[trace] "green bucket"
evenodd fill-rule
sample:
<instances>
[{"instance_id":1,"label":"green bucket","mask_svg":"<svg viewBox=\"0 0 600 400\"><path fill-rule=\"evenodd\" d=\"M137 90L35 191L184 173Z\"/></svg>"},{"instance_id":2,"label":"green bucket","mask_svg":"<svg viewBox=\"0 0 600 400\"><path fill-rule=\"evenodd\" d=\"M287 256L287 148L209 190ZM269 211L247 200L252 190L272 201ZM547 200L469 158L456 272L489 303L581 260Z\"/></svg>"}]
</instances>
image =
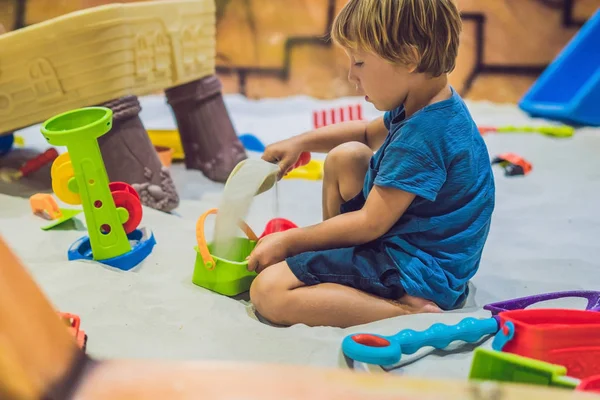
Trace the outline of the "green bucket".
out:
<instances>
[{"instance_id":1,"label":"green bucket","mask_svg":"<svg viewBox=\"0 0 600 400\"><path fill-rule=\"evenodd\" d=\"M240 222L240 227L246 234L248 238L236 238L233 246L227 259L222 258L212 255L213 245L206 242L204 231L205 220L208 215L217 213L217 209L211 209L202 215L197 222L196 231L198 246L195 247L196 259L192 278L192 282L199 286L227 296L235 296L249 290L251 284L257 274L253 271L246 270L248 263L246 259L250 254L256 245L258 238L247 224Z\"/></svg>"}]
</instances>

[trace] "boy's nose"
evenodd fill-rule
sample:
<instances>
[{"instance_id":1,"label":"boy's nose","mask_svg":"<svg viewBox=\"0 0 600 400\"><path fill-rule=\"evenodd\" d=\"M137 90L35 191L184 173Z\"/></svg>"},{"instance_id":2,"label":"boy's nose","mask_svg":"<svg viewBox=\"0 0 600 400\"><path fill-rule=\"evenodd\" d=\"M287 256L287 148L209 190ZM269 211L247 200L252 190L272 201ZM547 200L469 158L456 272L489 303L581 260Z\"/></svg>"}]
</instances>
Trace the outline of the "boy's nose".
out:
<instances>
[{"instance_id":1,"label":"boy's nose","mask_svg":"<svg viewBox=\"0 0 600 400\"><path fill-rule=\"evenodd\" d=\"M361 87L360 82L356 77L349 74L348 79L350 83L356 87L356 91L358 92L362 90Z\"/></svg>"},{"instance_id":2,"label":"boy's nose","mask_svg":"<svg viewBox=\"0 0 600 400\"><path fill-rule=\"evenodd\" d=\"M353 73L351 69L348 74L348 78L349 82L357 86L359 86L359 81L357 77Z\"/></svg>"}]
</instances>

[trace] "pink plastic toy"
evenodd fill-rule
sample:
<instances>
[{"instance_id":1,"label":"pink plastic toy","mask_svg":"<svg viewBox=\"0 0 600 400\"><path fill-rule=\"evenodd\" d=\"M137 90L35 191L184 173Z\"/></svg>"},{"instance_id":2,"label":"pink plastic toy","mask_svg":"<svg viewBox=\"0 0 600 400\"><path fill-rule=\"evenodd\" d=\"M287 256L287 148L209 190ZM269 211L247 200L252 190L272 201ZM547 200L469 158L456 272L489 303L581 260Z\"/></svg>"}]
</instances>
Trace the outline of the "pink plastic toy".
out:
<instances>
[{"instance_id":1,"label":"pink plastic toy","mask_svg":"<svg viewBox=\"0 0 600 400\"><path fill-rule=\"evenodd\" d=\"M362 106L359 104L355 105L351 105L327 110L313 111L313 124L315 129L325 126L341 122L356 120L363 120L362 111Z\"/></svg>"}]
</instances>

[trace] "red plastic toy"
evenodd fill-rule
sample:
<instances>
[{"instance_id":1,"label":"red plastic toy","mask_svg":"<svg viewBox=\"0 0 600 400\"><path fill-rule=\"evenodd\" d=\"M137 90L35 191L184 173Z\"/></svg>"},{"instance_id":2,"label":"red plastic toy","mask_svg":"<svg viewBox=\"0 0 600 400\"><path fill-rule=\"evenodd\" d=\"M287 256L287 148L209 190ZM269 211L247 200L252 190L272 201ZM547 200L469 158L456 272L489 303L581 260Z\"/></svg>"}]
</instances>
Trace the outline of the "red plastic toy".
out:
<instances>
[{"instance_id":1,"label":"red plastic toy","mask_svg":"<svg viewBox=\"0 0 600 400\"><path fill-rule=\"evenodd\" d=\"M311 153L309 152L302 152L299 157L298 161L291 167L292 170L303 166L308 164L311 160Z\"/></svg>"},{"instance_id":2,"label":"red plastic toy","mask_svg":"<svg viewBox=\"0 0 600 400\"><path fill-rule=\"evenodd\" d=\"M600 312L563 309L529 309L500 312L500 329L494 340L494 348L507 352L551 363L566 366L568 376L583 379L600 374Z\"/></svg>"},{"instance_id":3,"label":"red plastic toy","mask_svg":"<svg viewBox=\"0 0 600 400\"><path fill-rule=\"evenodd\" d=\"M39 170L46 165L54 161L58 156L58 151L54 148L50 148L32 159L27 161L19 168L15 170L9 169L0 169L0 180L7 182L13 182L29 175Z\"/></svg>"},{"instance_id":4,"label":"red plastic toy","mask_svg":"<svg viewBox=\"0 0 600 400\"><path fill-rule=\"evenodd\" d=\"M286 175L290 173L292 171L300 167L302 167L308 164L311 160L311 153L309 152L302 152L299 157L295 164L288 168L287 172L286 170Z\"/></svg>"},{"instance_id":5,"label":"red plastic toy","mask_svg":"<svg viewBox=\"0 0 600 400\"><path fill-rule=\"evenodd\" d=\"M575 390L579 391L582 391L600 393L600 375L595 375L582 380Z\"/></svg>"},{"instance_id":6,"label":"red plastic toy","mask_svg":"<svg viewBox=\"0 0 600 400\"><path fill-rule=\"evenodd\" d=\"M74 314L58 312L60 317L67 325L69 330L73 336L76 340L78 345L84 353L86 351L87 339L87 335L84 331L80 329L80 317Z\"/></svg>"},{"instance_id":7,"label":"red plastic toy","mask_svg":"<svg viewBox=\"0 0 600 400\"><path fill-rule=\"evenodd\" d=\"M492 164L500 164L504 168L506 176L526 175L531 172L532 168L532 164L517 154L513 153L504 153L492 159Z\"/></svg>"},{"instance_id":8,"label":"red plastic toy","mask_svg":"<svg viewBox=\"0 0 600 400\"><path fill-rule=\"evenodd\" d=\"M122 182L112 182L108 184L115 203L116 208L123 207L128 211L128 218L123 225L125 232L128 234L132 233L137 228L141 221L143 213L142 207L139 195L135 189L129 184Z\"/></svg>"},{"instance_id":9,"label":"red plastic toy","mask_svg":"<svg viewBox=\"0 0 600 400\"><path fill-rule=\"evenodd\" d=\"M259 238L260 239L270 234L278 232L282 232L291 229L297 228L297 225L290 221L286 219L282 218L274 218L268 222L263 233Z\"/></svg>"}]
</instances>

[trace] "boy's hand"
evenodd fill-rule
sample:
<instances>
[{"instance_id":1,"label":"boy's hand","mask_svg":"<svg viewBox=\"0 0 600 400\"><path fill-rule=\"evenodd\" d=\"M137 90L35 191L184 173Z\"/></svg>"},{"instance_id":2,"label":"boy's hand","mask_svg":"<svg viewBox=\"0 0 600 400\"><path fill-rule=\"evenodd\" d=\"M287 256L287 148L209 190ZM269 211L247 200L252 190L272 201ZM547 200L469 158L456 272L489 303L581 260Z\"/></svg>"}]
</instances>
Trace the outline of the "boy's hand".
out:
<instances>
[{"instance_id":1,"label":"boy's hand","mask_svg":"<svg viewBox=\"0 0 600 400\"><path fill-rule=\"evenodd\" d=\"M278 179L280 179L289 172L292 167L298 160L302 151L301 147L294 138L284 140L267 146L262 156L262 159L268 162L277 163L280 169L278 175Z\"/></svg>"},{"instance_id":2,"label":"boy's hand","mask_svg":"<svg viewBox=\"0 0 600 400\"><path fill-rule=\"evenodd\" d=\"M291 255L290 247L287 231L268 234L260 240L248 258L248 270L251 271L261 272L266 268L277 263L285 260L285 258Z\"/></svg>"}]
</instances>

